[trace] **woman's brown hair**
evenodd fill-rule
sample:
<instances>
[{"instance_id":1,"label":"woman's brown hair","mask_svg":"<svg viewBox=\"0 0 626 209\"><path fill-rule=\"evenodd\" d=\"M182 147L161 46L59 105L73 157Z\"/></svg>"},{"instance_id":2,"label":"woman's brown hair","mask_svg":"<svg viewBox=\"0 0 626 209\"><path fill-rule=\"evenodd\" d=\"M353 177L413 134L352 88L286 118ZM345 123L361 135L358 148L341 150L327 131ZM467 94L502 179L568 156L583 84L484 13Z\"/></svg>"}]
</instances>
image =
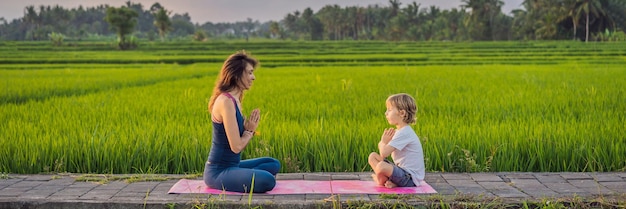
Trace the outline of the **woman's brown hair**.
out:
<instances>
[{"instance_id":1,"label":"woman's brown hair","mask_svg":"<svg viewBox=\"0 0 626 209\"><path fill-rule=\"evenodd\" d=\"M211 112L211 111L216 99L221 93L230 91L238 88L243 90L242 77L246 69L247 64L251 64L254 69L258 65L258 61L250 56L244 51L238 51L227 58L224 63L216 80L215 84L209 104L208 111ZM240 102L243 98L243 91L239 98Z\"/></svg>"}]
</instances>

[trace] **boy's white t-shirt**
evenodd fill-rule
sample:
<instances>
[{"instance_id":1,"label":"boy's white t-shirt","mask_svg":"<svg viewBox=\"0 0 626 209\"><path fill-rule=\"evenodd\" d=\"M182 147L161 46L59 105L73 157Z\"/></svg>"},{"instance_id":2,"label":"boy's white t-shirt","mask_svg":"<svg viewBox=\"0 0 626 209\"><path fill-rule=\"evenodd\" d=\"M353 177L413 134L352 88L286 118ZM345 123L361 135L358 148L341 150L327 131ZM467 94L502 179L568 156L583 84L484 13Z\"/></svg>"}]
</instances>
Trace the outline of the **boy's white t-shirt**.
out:
<instances>
[{"instance_id":1,"label":"boy's white t-shirt","mask_svg":"<svg viewBox=\"0 0 626 209\"><path fill-rule=\"evenodd\" d=\"M425 167L423 150L420 141L418 137L414 131L411 126L408 125L396 131L394 135L388 145L393 146L396 150L391 153L392 158L394 163L398 166L402 168L407 172L411 174L413 182L418 186L420 185L420 181L423 181L425 174Z\"/></svg>"}]
</instances>

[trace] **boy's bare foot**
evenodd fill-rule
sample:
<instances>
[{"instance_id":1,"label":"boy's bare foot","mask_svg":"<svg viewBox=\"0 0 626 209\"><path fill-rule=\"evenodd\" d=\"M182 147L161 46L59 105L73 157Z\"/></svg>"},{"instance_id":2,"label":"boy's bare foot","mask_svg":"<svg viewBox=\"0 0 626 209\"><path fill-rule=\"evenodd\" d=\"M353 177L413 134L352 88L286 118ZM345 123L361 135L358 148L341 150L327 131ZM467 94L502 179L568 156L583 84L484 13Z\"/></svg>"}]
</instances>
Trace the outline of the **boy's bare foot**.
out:
<instances>
[{"instance_id":1,"label":"boy's bare foot","mask_svg":"<svg viewBox=\"0 0 626 209\"><path fill-rule=\"evenodd\" d=\"M380 183L376 174L372 174L373 181L378 185L380 186L384 186L384 185Z\"/></svg>"},{"instance_id":2,"label":"boy's bare foot","mask_svg":"<svg viewBox=\"0 0 626 209\"><path fill-rule=\"evenodd\" d=\"M376 185L383 187L385 186L385 183L383 183L387 181L386 177L385 179L380 179L379 180L378 175L374 174L372 174L372 180L373 178L375 183L376 181Z\"/></svg>"},{"instance_id":3,"label":"boy's bare foot","mask_svg":"<svg viewBox=\"0 0 626 209\"><path fill-rule=\"evenodd\" d=\"M388 188L393 188L397 187L397 185L391 181L389 180L387 181L386 181L384 186Z\"/></svg>"}]
</instances>

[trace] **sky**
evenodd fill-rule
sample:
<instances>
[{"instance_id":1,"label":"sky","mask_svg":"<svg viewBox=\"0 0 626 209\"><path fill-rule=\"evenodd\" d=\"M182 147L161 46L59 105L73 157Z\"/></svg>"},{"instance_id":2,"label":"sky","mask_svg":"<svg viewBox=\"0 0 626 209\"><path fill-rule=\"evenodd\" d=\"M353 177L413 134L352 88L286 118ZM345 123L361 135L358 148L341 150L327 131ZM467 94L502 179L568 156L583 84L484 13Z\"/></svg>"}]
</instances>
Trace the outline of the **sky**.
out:
<instances>
[{"instance_id":1,"label":"sky","mask_svg":"<svg viewBox=\"0 0 626 209\"><path fill-rule=\"evenodd\" d=\"M324 5L338 5L342 8L348 6L365 6L377 4L383 6L389 6L389 0L132 0L133 3L141 3L147 11L152 4L157 2L174 14L179 14L188 13L193 23L199 23L214 22L212 23L245 21L249 18L263 22L272 20L277 21L281 20L289 13L296 11L301 11L308 7L315 12L319 11ZM80 4L84 7L94 7L100 5L106 4L117 7L124 5L127 0L0 0L0 16L9 21L24 16L24 8L29 5L33 5L37 8L41 5L51 6L58 5L66 9L77 8ZM433 5L443 9L460 8L462 0L400 0L402 9L412 2L420 4L422 8L429 7ZM519 8L523 0L503 0L504 4L503 9L504 13L509 14L511 10Z\"/></svg>"}]
</instances>

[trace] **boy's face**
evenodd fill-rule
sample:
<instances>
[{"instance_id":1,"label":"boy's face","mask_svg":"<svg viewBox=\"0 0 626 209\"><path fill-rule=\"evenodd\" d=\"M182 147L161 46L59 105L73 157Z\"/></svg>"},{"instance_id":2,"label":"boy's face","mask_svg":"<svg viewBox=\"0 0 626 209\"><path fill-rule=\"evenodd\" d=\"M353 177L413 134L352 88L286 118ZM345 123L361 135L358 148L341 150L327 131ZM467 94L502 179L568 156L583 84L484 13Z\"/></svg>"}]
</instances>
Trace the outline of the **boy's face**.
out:
<instances>
[{"instance_id":1,"label":"boy's face","mask_svg":"<svg viewBox=\"0 0 626 209\"><path fill-rule=\"evenodd\" d=\"M386 110L385 115L390 125L397 125L403 122L403 117L401 111L400 111L393 105L389 102L387 100L386 105Z\"/></svg>"}]
</instances>

